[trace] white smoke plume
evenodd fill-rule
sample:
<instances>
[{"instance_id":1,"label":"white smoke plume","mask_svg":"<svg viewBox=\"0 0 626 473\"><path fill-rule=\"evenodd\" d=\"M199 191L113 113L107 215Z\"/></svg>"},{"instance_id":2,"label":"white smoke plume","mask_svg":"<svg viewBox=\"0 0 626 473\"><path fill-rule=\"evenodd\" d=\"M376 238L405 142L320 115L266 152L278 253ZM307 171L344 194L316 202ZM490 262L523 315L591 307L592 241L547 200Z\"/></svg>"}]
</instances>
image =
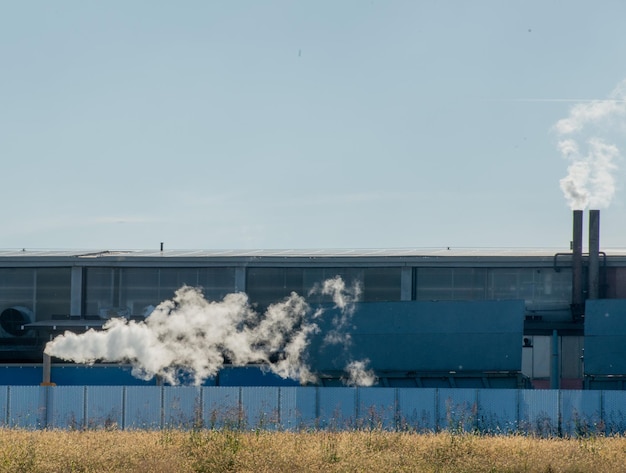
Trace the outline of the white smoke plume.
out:
<instances>
[{"instance_id":1,"label":"white smoke plume","mask_svg":"<svg viewBox=\"0 0 626 473\"><path fill-rule=\"evenodd\" d=\"M370 360L364 359L366 360L354 361L346 365L346 371L348 375L348 379L344 379L344 384L351 386L372 386L378 381L373 371L366 368Z\"/></svg>"},{"instance_id":2,"label":"white smoke plume","mask_svg":"<svg viewBox=\"0 0 626 473\"><path fill-rule=\"evenodd\" d=\"M208 302L199 289L185 286L177 290L173 299L160 303L145 321L135 321L117 317L106 322L102 331L90 330L81 334L66 332L48 343L45 349L45 354L80 363L109 362L130 362L133 367L132 375L147 380L157 376L173 386L189 376L193 385L201 385L206 379L216 375L226 362L238 367L252 363L260 363L268 370L282 377L298 380L302 384L317 382L317 377L307 364L307 349L312 335L320 332L316 320L323 315L321 310L313 311L303 297L293 293L283 301L271 305L262 316L250 307L247 295L243 293L228 294L221 302ZM332 295L338 307L353 310L355 293L341 294L345 287L336 278L328 287L326 294ZM334 330L344 329L335 326Z\"/></svg>"},{"instance_id":3,"label":"white smoke plume","mask_svg":"<svg viewBox=\"0 0 626 473\"><path fill-rule=\"evenodd\" d=\"M310 294L318 293L331 296L335 307L340 311L332 320L332 328L324 337L324 345L341 345L345 356L349 356L352 339L350 332L352 320L356 307L356 303L360 298L362 291L361 284L357 280L349 289L339 275L334 278L326 280L321 286L315 286ZM367 369L370 359L349 361L344 369L348 376L341 381L350 386L372 386L378 381L373 371Z\"/></svg>"},{"instance_id":4,"label":"white smoke plume","mask_svg":"<svg viewBox=\"0 0 626 473\"><path fill-rule=\"evenodd\" d=\"M347 349L351 343L351 337L349 331L350 325L355 309L355 303L359 300L362 290L358 281L354 283L352 287L348 289L344 281L339 275L334 278L326 280L321 286L316 285L311 291L309 295L317 293L331 296L335 305L340 311L338 315L332 320L333 329L328 332L324 338L324 343L334 345L342 345Z\"/></svg>"},{"instance_id":5,"label":"white smoke plume","mask_svg":"<svg viewBox=\"0 0 626 473\"><path fill-rule=\"evenodd\" d=\"M600 208L609 206L616 190L614 174L617 167L616 163L620 157L620 149L610 142L612 133L618 132L623 135L626 130L626 79L612 91L607 100L597 100L579 103L572 107L568 117L558 121L554 127L559 136L558 148L563 157L570 162L567 176L560 180L560 186L571 209Z\"/></svg>"}]
</instances>

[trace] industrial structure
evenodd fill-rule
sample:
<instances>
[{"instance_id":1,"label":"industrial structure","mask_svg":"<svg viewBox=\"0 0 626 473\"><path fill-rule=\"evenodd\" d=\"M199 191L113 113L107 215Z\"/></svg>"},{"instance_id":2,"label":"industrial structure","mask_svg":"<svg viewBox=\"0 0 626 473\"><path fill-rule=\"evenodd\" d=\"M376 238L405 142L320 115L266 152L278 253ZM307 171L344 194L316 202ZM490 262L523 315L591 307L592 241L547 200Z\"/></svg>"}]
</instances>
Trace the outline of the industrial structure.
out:
<instances>
[{"instance_id":1,"label":"industrial structure","mask_svg":"<svg viewBox=\"0 0 626 473\"><path fill-rule=\"evenodd\" d=\"M101 328L106 319L119 316L142 321L154 306L169 298L183 285L202 287L206 299L219 300L231 292L246 292L251 303L260 310L294 292L307 295L315 284L338 275L349 285L357 281L363 290L350 324L351 358L368 359L381 387L506 387L623 389L622 377L626 377L626 250L600 250L599 211L589 211L588 251L584 251L583 211L574 211L572 241L570 251L491 249L312 250L204 251L157 250L153 251L0 251L0 373L5 373L1 384L27 384L35 381L27 368L41 367L44 344L58 333ZM346 353L323 345L321 335L313 338L310 348L311 367L319 373L322 385L341 385L338 361ZM249 384L278 383L282 381L261 376L252 369L230 370L226 366L222 375L209 383ZM53 360L53 382L77 384L91 378L78 367L75 380L68 372L54 376L57 360ZM310 296L312 303L329 303L328 295ZM106 383L115 384L115 376L107 375ZM129 376L120 374L118 380L127 380Z\"/></svg>"}]
</instances>

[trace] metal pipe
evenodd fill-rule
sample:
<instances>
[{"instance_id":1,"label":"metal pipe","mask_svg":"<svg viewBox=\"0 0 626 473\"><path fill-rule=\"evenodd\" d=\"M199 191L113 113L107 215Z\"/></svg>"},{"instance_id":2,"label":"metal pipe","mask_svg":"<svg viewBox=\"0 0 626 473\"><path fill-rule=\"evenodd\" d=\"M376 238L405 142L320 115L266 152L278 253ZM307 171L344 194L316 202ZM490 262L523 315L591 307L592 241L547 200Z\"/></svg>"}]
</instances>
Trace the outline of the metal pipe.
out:
<instances>
[{"instance_id":1,"label":"metal pipe","mask_svg":"<svg viewBox=\"0 0 626 473\"><path fill-rule=\"evenodd\" d=\"M588 299L599 299L599 289L600 285L599 280L599 257L600 253L599 249L600 231L600 214L599 210L589 210L589 249L588 288Z\"/></svg>"},{"instance_id":2,"label":"metal pipe","mask_svg":"<svg viewBox=\"0 0 626 473\"><path fill-rule=\"evenodd\" d=\"M43 360L42 371L43 369L42 377L42 381L41 386L52 386L55 384L51 383L51 356L43 352Z\"/></svg>"},{"instance_id":3,"label":"metal pipe","mask_svg":"<svg viewBox=\"0 0 626 473\"><path fill-rule=\"evenodd\" d=\"M551 389L559 389L560 380L559 365L559 349L558 344L559 340L557 330L553 330L552 345L552 367L551 372L550 383Z\"/></svg>"},{"instance_id":4,"label":"metal pipe","mask_svg":"<svg viewBox=\"0 0 626 473\"><path fill-rule=\"evenodd\" d=\"M572 252L572 315L576 318L580 317L583 313L583 289L582 252L583 230L583 210L573 210L573 229Z\"/></svg>"}]
</instances>

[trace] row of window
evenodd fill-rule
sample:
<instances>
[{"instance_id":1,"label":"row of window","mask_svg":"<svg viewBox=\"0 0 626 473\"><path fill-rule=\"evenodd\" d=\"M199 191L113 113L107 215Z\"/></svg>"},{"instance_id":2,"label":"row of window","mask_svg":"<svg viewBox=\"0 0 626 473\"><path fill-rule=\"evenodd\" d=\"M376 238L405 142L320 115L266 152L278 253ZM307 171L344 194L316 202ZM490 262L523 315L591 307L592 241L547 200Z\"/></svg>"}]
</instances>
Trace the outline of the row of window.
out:
<instances>
[{"instance_id":1,"label":"row of window","mask_svg":"<svg viewBox=\"0 0 626 473\"><path fill-rule=\"evenodd\" d=\"M82 313L88 315L105 315L109 312L122 311L124 315L141 316L150 307L172 297L175 291L183 285L201 287L208 300L219 300L236 289L236 268L96 268L84 268L82 294ZM530 303L569 303L571 296L571 271L564 269L558 272L551 269L522 268L425 268L413 268L410 297L415 300L467 300L522 299ZM294 292L304 295L312 304L329 301L329 297L310 290L325 280L339 275L349 287L358 284L361 289L361 301L399 301L402 297L402 269L397 267L349 268L281 268L256 267L245 269L245 288L251 302L262 309ZM25 306L36 312L38 320L48 319L57 314L70 314L71 284L71 268L1 268L0 273L0 310L15 305Z\"/></svg>"}]
</instances>

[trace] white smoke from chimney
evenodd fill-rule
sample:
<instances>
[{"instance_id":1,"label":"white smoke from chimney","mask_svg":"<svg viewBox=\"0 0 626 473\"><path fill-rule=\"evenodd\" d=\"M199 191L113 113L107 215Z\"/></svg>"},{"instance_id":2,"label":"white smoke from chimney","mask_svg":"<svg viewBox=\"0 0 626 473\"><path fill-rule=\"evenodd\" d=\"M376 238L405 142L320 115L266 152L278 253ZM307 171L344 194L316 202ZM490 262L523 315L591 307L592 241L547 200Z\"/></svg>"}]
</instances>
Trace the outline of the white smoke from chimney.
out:
<instances>
[{"instance_id":1,"label":"white smoke from chimney","mask_svg":"<svg viewBox=\"0 0 626 473\"><path fill-rule=\"evenodd\" d=\"M334 317L332 323L333 329L328 332L324 338L324 343L332 345L343 345L346 350L351 342L351 337L349 331L349 326L355 310L355 304L360 297L362 289L357 280L351 288L346 288L345 281L339 276L323 282L321 286L318 285L314 286L309 295L318 293L331 296L335 307L339 309L339 314Z\"/></svg>"},{"instance_id":2,"label":"white smoke from chimney","mask_svg":"<svg viewBox=\"0 0 626 473\"><path fill-rule=\"evenodd\" d=\"M350 358L350 348L352 344L352 338L350 333L353 315L356 309L356 303L360 298L362 291L361 284L357 280L349 289L339 275L334 278L326 280L321 286L315 286L309 294L319 293L331 296L336 309L339 309L339 313L333 317L331 330L326 333L323 341L324 345L341 345L345 357ZM348 362L344 369L349 377L341 379L347 386L372 386L377 380L374 372L366 368L371 360L353 360Z\"/></svg>"},{"instance_id":3,"label":"white smoke from chimney","mask_svg":"<svg viewBox=\"0 0 626 473\"><path fill-rule=\"evenodd\" d=\"M235 366L244 366L251 363L260 363L268 370L282 377L298 380L302 384L317 382L317 377L307 364L307 350L312 336L320 331L316 321L322 314L322 309L313 312L303 297L293 293L283 301L270 305L262 317L250 307L247 295L243 293L228 294L221 302L208 302L199 289L186 286L176 291L174 298L158 305L146 320L138 322L121 318L112 319L106 322L102 331L90 330L82 334L66 332L48 343L45 349L45 354L80 363L109 362L130 362L133 367L132 375L147 380L159 375L168 384L177 385L183 377L190 377L193 385L201 385L206 379L215 375L228 362ZM322 292L331 296L341 311L354 311L358 290L348 291L339 277L322 286ZM332 329L338 333L345 331L346 325L343 314Z\"/></svg>"},{"instance_id":4,"label":"white smoke from chimney","mask_svg":"<svg viewBox=\"0 0 626 473\"><path fill-rule=\"evenodd\" d=\"M611 132L624 130L626 115L626 80L623 80L611 93L608 100L599 100L580 103L572 107L568 117L558 121L554 127L559 136L558 148L563 157L570 162L567 176L560 180L560 186L571 209L600 208L609 206L616 190L614 173L617 168L616 163L620 157L620 152L617 146L609 142Z\"/></svg>"},{"instance_id":5,"label":"white smoke from chimney","mask_svg":"<svg viewBox=\"0 0 626 473\"><path fill-rule=\"evenodd\" d=\"M377 382L377 378L372 370L368 370L366 367L370 360L352 361L347 365L345 370L348 374L348 378L343 380L345 385L352 386L372 386Z\"/></svg>"}]
</instances>

